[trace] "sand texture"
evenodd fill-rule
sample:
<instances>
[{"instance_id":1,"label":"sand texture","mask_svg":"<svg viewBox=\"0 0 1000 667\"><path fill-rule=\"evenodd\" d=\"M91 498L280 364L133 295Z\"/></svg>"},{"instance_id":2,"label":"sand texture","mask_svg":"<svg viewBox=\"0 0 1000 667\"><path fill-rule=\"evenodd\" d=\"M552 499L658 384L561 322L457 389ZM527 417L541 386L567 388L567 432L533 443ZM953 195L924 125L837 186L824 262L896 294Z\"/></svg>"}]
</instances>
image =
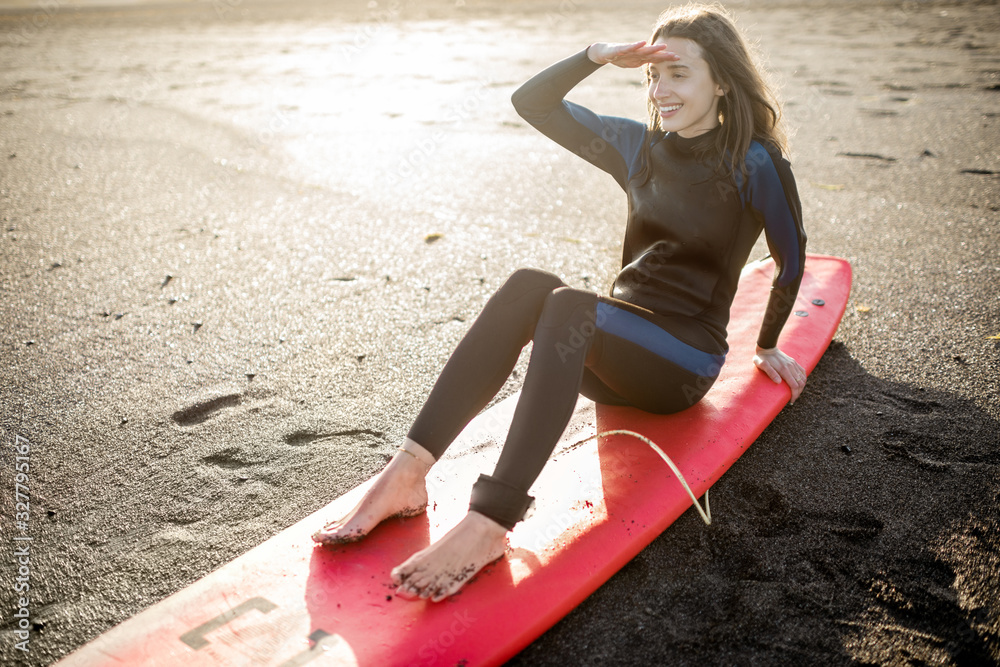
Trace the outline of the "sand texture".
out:
<instances>
[{"instance_id":1,"label":"sand texture","mask_svg":"<svg viewBox=\"0 0 1000 667\"><path fill-rule=\"evenodd\" d=\"M643 40L662 5L649 2L275 2L219 1L96 8L87 3L3 3L0 13L0 264L0 663L47 664L241 554L375 474L400 443L443 363L490 294L519 266L553 270L571 284L604 292L618 269L626 203L615 181L525 126L508 102L513 89L541 68L594 42ZM984 665L1000 663L1000 131L1000 15L996 3L750 2L732 4L781 88L811 252L844 256L854 264L854 290L843 323L798 402L785 410L712 491L713 526L690 511L612 579L512 662L521 665L675 664L694 665ZM636 73L607 67L580 85L569 98L604 113L644 118L644 92ZM15 649L17 535L30 535L30 652ZM30 519L24 532L15 525L15 446L30 441ZM500 395L517 389L525 359Z\"/></svg>"}]
</instances>

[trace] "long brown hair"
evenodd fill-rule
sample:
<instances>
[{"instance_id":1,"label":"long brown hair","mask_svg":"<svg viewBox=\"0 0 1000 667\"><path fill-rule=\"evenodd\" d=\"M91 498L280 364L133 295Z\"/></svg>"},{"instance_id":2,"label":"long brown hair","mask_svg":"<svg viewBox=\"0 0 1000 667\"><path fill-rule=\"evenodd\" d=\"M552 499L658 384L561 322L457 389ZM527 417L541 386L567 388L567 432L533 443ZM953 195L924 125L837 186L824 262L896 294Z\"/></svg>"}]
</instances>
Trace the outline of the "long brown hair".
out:
<instances>
[{"instance_id":1,"label":"long brown hair","mask_svg":"<svg viewBox=\"0 0 1000 667\"><path fill-rule=\"evenodd\" d=\"M671 8L661 14L648 42L652 44L658 39L670 37L686 38L698 44L709 67L713 80L723 88L725 95L720 98L718 109L721 127L715 138L714 147L720 157L720 169L730 159L730 174L738 170L745 176L746 172L745 157L752 141L756 139L766 141L787 155L787 139L781 124L781 110L780 105L755 63L745 39L727 10L719 5L690 4L686 6ZM649 173L648 147L665 134L660 125L659 109L647 96L649 115L649 130L653 135L653 140L645 144L646 159L639 178L645 182ZM647 88L651 77L648 64L645 68Z\"/></svg>"}]
</instances>

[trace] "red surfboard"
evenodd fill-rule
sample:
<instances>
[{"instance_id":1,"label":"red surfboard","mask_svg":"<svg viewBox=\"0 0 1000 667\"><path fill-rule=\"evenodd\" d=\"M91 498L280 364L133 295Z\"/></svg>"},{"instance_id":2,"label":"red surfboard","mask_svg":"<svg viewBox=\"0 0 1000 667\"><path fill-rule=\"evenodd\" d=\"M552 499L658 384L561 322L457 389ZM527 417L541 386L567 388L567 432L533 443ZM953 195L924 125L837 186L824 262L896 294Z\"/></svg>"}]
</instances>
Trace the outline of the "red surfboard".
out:
<instances>
[{"instance_id":1,"label":"red surfboard","mask_svg":"<svg viewBox=\"0 0 1000 667\"><path fill-rule=\"evenodd\" d=\"M674 461L696 496L702 496L747 448L789 400L789 387L772 383L751 361L773 274L773 261L748 264L742 275L729 326L730 351L721 376L705 398L687 411L668 416L651 415L634 409L597 406L581 397L571 423L533 489L536 511L510 533L508 555L478 574L459 594L441 603L395 598L389 570L454 527L467 510L470 490L479 472L491 472L512 416L516 395L483 412L466 429L428 476L430 503L426 516L386 521L361 542L337 547L315 547L309 536L327 520L346 513L363 494L367 482L216 571L98 637L61 661L60 665L379 665L496 665L510 658L559 620L639 552L692 504L692 499L658 453L638 439L625 435L594 436L607 430L626 429L650 438ZM809 254L798 298L781 338L781 347L811 372L829 344L846 307L851 281L851 266L842 259Z\"/></svg>"}]
</instances>

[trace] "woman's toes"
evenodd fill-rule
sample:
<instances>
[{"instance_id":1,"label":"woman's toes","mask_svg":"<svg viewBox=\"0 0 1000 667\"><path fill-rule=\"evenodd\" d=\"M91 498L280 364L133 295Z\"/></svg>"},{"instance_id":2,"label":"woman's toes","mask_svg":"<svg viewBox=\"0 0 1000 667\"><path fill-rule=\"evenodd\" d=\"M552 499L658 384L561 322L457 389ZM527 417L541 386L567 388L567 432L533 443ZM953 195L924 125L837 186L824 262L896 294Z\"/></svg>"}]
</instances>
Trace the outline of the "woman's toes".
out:
<instances>
[{"instance_id":1,"label":"woman's toes","mask_svg":"<svg viewBox=\"0 0 1000 667\"><path fill-rule=\"evenodd\" d=\"M409 600L415 600L419 598L419 594L411 589L410 585L404 583L397 586L395 593L396 596Z\"/></svg>"},{"instance_id":2,"label":"woman's toes","mask_svg":"<svg viewBox=\"0 0 1000 667\"><path fill-rule=\"evenodd\" d=\"M440 580L440 577L439 580L426 587L422 592L421 596L434 602L437 602L449 596L448 587L446 583Z\"/></svg>"},{"instance_id":3,"label":"woman's toes","mask_svg":"<svg viewBox=\"0 0 1000 667\"><path fill-rule=\"evenodd\" d=\"M502 557L505 551L505 531L501 526L493 524L485 517L471 516L450 531L436 543L415 554L390 572L391 581L397 586L396 594L407 599L423 598L437 602L457 593L481 568Z\"/></svg>"},{"instance_id":4,"label":"woman's toes","mask_svg":"<svg viewBox=\"0 0 1000 667\"><path fill-rule=\"evenodd\" d=\"M420 588L419 575L417 569L409 560L391 570L391 581L396 585L399 590L408 591L415 596L417 595Z\"/></svg>"},{"instance_id":5,"label":"woman's toes","mask_svg":"<svg viewBox=\"0 0 1000 667\"><path fill-rule=\"evenodd\" d=\"M313 541L321 544L326 542L332 538L331 528L325 527L312 534L311 538Z\"/></svg>"},{"instance_id":6,"label":"woman's toes","mask_svg":"<svg viewBox=\"0 0 1000 667\"><path fill-rule=\"evenodd\" d=\"M446 588L438 588L431 599L432 602L439 602L445 599L458 591L458 588Z\"/></svg>"},{"instance_id":7,"label":"woman's toes","mask_svg":"<svg viewBox=\"0 0 1000 667\"><path fill-rule=\"evenodd\" d=\"M312 535L313 541L324 545L343 544L357 541L364 537L364 532L360 530L347 531L343 525L334 525L326 526Z\"/></svg>"},{"instance_id":8,"label":"woman's toes","mask_svg":"<svg viewBox=\"0 0 1000 667\"><path fill-rule=\"evenodd\" d=\"M404 599L415 600L428 597L424 593L425 587L414 580L408 579L399 584L396 590L396 594Z\"/></svg>"},{"instance_id":9,"label":"woman's toes","mask_svg":"<svg viewBox=\"0 0 1000 667\"><path fill-rule=\"evenodd\" d=\"M407 582L413 573L413 570L408 566L408 562L407 562L393 568L390 574L391 580L395 585L400 586Z\"/></svg>"}]
</instances>

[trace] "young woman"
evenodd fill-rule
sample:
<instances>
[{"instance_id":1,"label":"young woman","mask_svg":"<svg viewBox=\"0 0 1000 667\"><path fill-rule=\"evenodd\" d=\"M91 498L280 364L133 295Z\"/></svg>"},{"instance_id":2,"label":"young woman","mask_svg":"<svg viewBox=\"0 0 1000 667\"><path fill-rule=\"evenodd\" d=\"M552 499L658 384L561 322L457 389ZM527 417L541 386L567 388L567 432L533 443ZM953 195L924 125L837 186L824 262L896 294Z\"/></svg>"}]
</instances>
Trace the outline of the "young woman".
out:
<instances>
[{"instance_id":1,"label":"young woman","mask_svg":"<svg viewBox=\"0 0 1000 667\"><path fill-rule=\"evenodd\" d=\"M313 535L318 543L333 544L360 540L383 519L422 513L428 503L424 476L463 428L502 387L525 344L534 341L529 365L508 436L492 476L482 475L473 487L469 514L439 541L411 557L391 572L399 596L440 600L454 593L485 565L505 555L506 533L522 518L532 499L527 493L564 430L580 393L600 403L634 406L655 413L674 413L698 402L717 377L727 352L726 327L740 272L762 229L778 266L753 362L776 383L787 382L794 402L807 379L800 365L777 348L778 337L796 296L804 265L805 241L795 183L786 158L777 105L753 63L741 34L720 9L694 6L663 14L649 41L626 44L597 43L539 73L513 94L513 103L519 114L539 131L613 176L628 195L629 208L621 268L608 297L566 286L556 275L536 270L517 270L489 301L447 363L403 445L355 509ZM648 89L649 123L599 115L562 99L575 85L607 63L644 70Z\"/></svg>"}]
</instances>

